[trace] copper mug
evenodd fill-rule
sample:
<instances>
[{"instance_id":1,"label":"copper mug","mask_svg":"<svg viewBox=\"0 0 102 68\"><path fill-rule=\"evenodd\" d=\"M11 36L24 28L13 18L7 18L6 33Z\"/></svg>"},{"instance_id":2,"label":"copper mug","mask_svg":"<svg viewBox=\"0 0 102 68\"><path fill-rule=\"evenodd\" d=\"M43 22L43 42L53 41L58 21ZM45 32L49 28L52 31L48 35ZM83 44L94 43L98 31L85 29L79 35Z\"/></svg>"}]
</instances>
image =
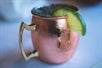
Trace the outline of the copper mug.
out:
<instances>
[{"instance_id":1,"label":"copper mug","mask_svg":"<svg viewBox=\"0 0 102 68\"><path fill-rule=\"evenodd\" d=\"M78 46L79 36L80 35L76 32L71 31L68 25L68 21L66 16L58 17L43 17L36 15L33 14L32 17L32 21L31 25L28 25L24 23L21 24L19 32L19 41L20 49L22 54L26 61L27 60L28 60L36 56L37 53L39 57L42 61L53 64L59 64L64 63L71 59L75 52ZM31 53L27 55L24 51L23 46L22 40L22 36L24 29L26 29L30 31L31 31L31 36L34 49L35 50Z\"/></svg>"}]
</instances>

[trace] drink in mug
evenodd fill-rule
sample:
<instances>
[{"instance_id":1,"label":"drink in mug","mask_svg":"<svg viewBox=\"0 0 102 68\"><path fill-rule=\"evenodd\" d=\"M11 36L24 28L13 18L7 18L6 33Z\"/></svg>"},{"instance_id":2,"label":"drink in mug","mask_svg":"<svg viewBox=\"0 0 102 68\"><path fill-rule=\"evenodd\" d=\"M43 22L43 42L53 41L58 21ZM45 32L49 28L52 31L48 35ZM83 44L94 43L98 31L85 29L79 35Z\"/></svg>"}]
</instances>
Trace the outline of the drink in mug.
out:
<instances>
[{"instance_id":1,"label":"drink in mug","mask_svg":"<svg viewBox=\"0 0 102 68\"><path fill-rule=\"evenodd\" d=\"M78 46L79 38L79 36L80 34L85 35L86 31L86 26L83 19L82 19L81 15L77 12L79 10L75 7L70 5L58 4L53 4L51 5L42 7L35 9L37 8L33 8L31 12L32 12L32 21L31 25L28 25L24 23L22 23L20 28L19 35L19 41L21 52L25 59L28 60L36 55L34 54L37 53L38 53L39 58L43 61L48 63L55 64L61 64L66 62L71 59L75 52ZM22 37L23 31L24 29L31 30L31 34L32 42L34 47L34 51L28 55L25 54L23 47L22 41Z\"/></svg>"}]
</instances>

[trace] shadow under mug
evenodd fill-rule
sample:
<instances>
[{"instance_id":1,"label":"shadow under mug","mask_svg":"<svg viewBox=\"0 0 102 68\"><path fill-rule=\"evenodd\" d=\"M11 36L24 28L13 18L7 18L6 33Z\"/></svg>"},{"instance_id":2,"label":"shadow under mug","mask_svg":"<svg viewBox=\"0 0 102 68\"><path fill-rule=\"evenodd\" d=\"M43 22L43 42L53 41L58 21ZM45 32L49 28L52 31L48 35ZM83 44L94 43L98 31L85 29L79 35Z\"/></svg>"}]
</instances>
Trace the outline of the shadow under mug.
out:
<instances>
[{"instance_id":1,"label":"shadow under mug","mask_svg":"<svg viewBox=\"0 0 102 68\"><path fill-rule=\"evenodd\" d=\"M68 25L68 20L66 16L60 17L50 17L50 18L38 16L36 15L32 15L32 21L31 25L28 25L22 22L19 32L19 41L20 49L22 54L26 61L27 60L28 60L32 58L38 54L39 57L42 61L53 64L59 64L64 63L71 59L75 52L78 46L79 36L80 35L76 32L71 31ZM23 47L22 38L23 33L24 29L30 30L31 32L31 36L34 49L35 50L31 53L27 55L24 51Z\"/></svg>"}]
</instances>

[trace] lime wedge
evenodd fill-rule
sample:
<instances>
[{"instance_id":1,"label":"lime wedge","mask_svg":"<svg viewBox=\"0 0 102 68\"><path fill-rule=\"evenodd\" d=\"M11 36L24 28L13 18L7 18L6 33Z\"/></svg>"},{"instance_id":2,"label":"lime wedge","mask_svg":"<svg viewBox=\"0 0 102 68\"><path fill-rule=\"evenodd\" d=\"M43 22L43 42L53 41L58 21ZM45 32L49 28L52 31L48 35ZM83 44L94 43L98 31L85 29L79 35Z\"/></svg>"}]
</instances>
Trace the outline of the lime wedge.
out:
<instances>
[{"instance_id":1,"label":"lime wedge","mask_svg":"<svg viewBox=\"0 0 102 68\"><path fill-rule=\"evenodd\" d=\"M73 9L69 8L59 8L53 12L53 16L67 16L67 19L68 25L71 31L75 31L79 33L84 36L86 32L86 25L82 17L78 12Z\"/></svg>"},{"instance_id":2,"label":"lime wedge","mask_svg":"<svg viewBox=\"0 0 102 68\"><path fill-rule=\"evenodd\" d=\"M68 18L67 19L69 28L73 31L74 31L78 32L84 36L86 33L86 25L81 15L77 12L76 13L71 11L70 10L67 14Z\"/></svg>"}]
</instances>

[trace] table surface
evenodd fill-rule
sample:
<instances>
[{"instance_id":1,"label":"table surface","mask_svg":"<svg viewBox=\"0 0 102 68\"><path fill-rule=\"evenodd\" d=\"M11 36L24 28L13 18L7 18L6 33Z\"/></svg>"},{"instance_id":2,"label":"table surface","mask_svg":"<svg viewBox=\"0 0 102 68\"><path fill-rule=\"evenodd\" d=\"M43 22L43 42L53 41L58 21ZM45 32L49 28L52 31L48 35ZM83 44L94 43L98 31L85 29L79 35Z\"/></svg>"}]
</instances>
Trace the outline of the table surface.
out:
<instances>
[{"instance_id":1,"label":"table surface","mask_svg":"<svg viewBox=\"0 0 102 68\"><path fill-rule=\"evenodd\" d=\"M80 8L80 12L81 14L84 18L86 22L87 28L87 32L85 36L80 36L80 40L79 45L75 54L72 59L64 64L58 65L53 65L45 63L41 61L37 58L34 58L28 61L25 61L21 54L20 55L18 35L19 28L21 23L17 23L21 21L21 20L7 22L5 23L0 23L0 68L35 68L33 67L38 68L90 68L94 66L96 64L100 62L102 62L102 40L101 42L102 34L102 29L101 31L102 27L102 4L99 4L99 5L92 7L84 8ZM24 38L25 44L24 42L25 46L25 49L30 50L28 49L32 48L31 43L30 32L26 31L25 30ZM28 20L23 20L26 22L31 22ZM99 67L102 68L102 65ZM27 46L28 45L30 46Z\"/></svg>"}]
</instances>

